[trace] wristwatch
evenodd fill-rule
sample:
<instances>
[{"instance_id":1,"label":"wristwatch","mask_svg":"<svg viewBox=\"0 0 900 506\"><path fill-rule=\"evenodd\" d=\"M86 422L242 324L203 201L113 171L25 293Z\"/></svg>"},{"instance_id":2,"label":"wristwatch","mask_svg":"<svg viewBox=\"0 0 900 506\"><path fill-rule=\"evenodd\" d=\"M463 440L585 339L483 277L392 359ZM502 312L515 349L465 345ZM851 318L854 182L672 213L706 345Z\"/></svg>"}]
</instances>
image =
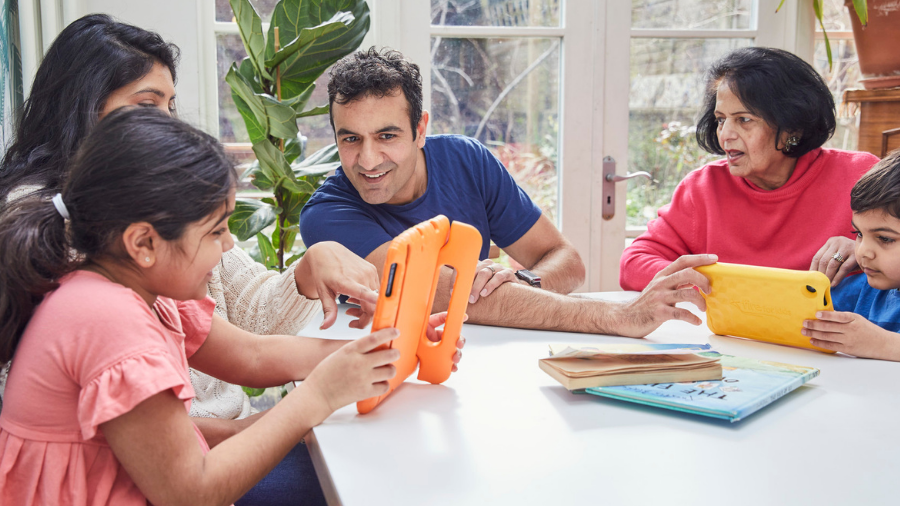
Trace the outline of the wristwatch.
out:
<instances>
[{"instance_id":1,"label":"wristwatch","mask_svg":"<svg viewBox=\"0 0 900 506\"><path fill-rule=\"evenodd\" d=\"M524 269L520 269L515 273L518 278L523 280L533 287L541 288L541 277L535 274L528 270Z\"/></svg>"}]
</instances>

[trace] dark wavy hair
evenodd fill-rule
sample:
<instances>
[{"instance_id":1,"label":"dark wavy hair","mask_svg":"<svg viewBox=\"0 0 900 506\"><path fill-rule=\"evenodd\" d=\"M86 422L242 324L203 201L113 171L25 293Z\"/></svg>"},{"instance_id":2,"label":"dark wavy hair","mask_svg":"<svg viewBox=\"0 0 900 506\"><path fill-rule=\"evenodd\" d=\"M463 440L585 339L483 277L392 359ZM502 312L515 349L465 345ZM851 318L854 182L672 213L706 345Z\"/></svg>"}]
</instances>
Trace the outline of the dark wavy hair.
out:
<instances>
[{"instance_id":1,"label":"dark wavy hair","mask_svg":"<svg viewBox=\"0 0 900 506\"><path fill-rule=\"evenodd\" d=\"M103 119L88 136L72 161L61 188L61 196L70 218L65 221L48 196L35 194L12 201L0 216L0 313L0 364L12 358L22 333L34 310L47 292L56 288L60 278L86 262L104 258L133 266L121 242L121 235L131 223L149 222L165 241L178 241L189 224L202 220L218 210L226 203L238 178L233 166L221 146L214 138L183 122L154 109L132 107L118 109Z\"/></svg>"},{"instance_id":2,"label":"dark wavy hair","mask_svg":"<svg viewBox=\"0 0 900 506\"><path fill-rule=\"evenodd\" d=\"M327 87L329 98L329 116L333 130L334 124L331 106L335 103L343 105L358 99L370 96L381 97L392 95L400 88L407 101L409 117L414 141L417 136L416 128L422 116L423 107L422 88L422 80L419 67L405 58L400 52L385 47L380 51L373 46L366 51L359 51L349 55L336 62L330 71L330 79Z\"/></svg>"},{"instance_id":3,"label":"dark wavy hair","mask_svg":"<svg viewBox=\"0 0 900 506\"><path fill-rule=\"evenodd\" d=\"M77 150L80 143L98 122L99 114L112 92L147 75L155 63L166 65L175 81L179 50L175 45L166 42L156 33L116 21L106 15L94 14L80 18L66 27L51 45L37 71L29 96L24 105L14 138L0 165L0 207L11 190L22 185L34 185L54 191L59 188L65 166Z\"/></svg>"},{"instance_id":4,"label":"dark wavy hair","mask_svg":"<svg viewBox=\"0 0 900 506\"><path fill-rule=\"evenodd\" d=\"M900 219L900 148L891 152L871 169L856 183L851 191L851 210L856 213L861 213L874 210L882 210L894 217Z\"/></svg>"},{"instance_id":5,"label":"dark wavy hair","mask_svg":"<svg viewBox=\"0 0 900 506\"><path fill-rule=\"evenodd\" d=\"M697 121L696 139L701 147L710 153L722 155L724 151L718 141L715 112L717 88L724 82L751 113L760 117L776 131L775 149L779 149L778 144L783 132L801 132L798 144L790 149L780 149L787 156L797 158L821 146L833 135L836 126L834 100L828 87L814 68L795 55L783 50L763 47L749 47L734 50L713 64L707 74L704 102Z\"/></svg>"}]
</instances>

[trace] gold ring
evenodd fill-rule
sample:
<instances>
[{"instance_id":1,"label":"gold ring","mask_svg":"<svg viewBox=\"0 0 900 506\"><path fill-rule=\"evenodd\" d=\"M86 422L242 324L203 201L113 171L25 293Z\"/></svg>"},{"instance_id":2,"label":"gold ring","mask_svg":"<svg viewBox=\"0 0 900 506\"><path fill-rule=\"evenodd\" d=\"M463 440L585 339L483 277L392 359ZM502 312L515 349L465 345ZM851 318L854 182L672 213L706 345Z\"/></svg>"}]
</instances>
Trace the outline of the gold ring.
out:
<instances>
[{"instance_id":1,"label":"gold ring","mask_svg":"<svg viewBox=\"0 0 900 506\"><path fill-rule=\"evenodd\" d=\"M840 263L844 263L845 262L845 258L842 256L840 252L836 252L832 257L832 258Z\"/></svg>"}]
</instances>

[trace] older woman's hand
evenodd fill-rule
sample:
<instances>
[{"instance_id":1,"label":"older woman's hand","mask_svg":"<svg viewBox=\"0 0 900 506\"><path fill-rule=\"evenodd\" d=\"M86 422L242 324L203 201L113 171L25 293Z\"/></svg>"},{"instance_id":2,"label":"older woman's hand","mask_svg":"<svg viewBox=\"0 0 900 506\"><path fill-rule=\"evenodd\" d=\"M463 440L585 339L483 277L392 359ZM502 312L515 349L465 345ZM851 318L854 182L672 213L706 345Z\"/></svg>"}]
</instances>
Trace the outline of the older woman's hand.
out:
<instances>
[{"instance_id":1,"label":"older woman's hand","mask_svg":"<svg viewBox=\"0 0 900 506\"><path fill-rule=\"evenodd\" d=\"M858 263L855 257L855 242L851 239L842 236L830 237L813 257L809 270L823 272L831 281L831 287L837 286L846 275L854 271L859 269ZM844 261L838 261L841 257Z\"/></svg>"}]
</instances>

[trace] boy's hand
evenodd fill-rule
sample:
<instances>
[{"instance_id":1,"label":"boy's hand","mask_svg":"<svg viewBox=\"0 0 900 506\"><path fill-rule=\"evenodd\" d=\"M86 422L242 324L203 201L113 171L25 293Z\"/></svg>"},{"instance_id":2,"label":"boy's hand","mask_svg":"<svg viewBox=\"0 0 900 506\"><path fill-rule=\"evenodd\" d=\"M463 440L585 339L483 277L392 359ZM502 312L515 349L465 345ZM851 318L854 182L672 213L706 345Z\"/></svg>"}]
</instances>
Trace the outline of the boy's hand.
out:
<instances>
[{"instance_id":1,"label":"boy's hand","mask_svg":"<svg viewBox=\"0 0 900 506\"><path fill-rule=\"evenodd\" d=\"M855 241L846 237L839 236L829 238L813 257L809 270L823 272L831 281L831 287L835 287L850 273L860 268L855 256ZM840 262L833 257L837 254L843 258L844 262Z\"/></svg>"},{"instance_id":2,"label":"boy's hand","mask_svg":"<svg viewBox=\"0 0 900 506\"><path fill-rule=\"evenodd\" d=\"M860 315L851 312L821 311L816 314L818 320L805 320L802 334L811 338L810 343L815 346L864 358L871 358L900 361L900 336L896 333L883 329Z\"/></svg>"}]
</instances>

